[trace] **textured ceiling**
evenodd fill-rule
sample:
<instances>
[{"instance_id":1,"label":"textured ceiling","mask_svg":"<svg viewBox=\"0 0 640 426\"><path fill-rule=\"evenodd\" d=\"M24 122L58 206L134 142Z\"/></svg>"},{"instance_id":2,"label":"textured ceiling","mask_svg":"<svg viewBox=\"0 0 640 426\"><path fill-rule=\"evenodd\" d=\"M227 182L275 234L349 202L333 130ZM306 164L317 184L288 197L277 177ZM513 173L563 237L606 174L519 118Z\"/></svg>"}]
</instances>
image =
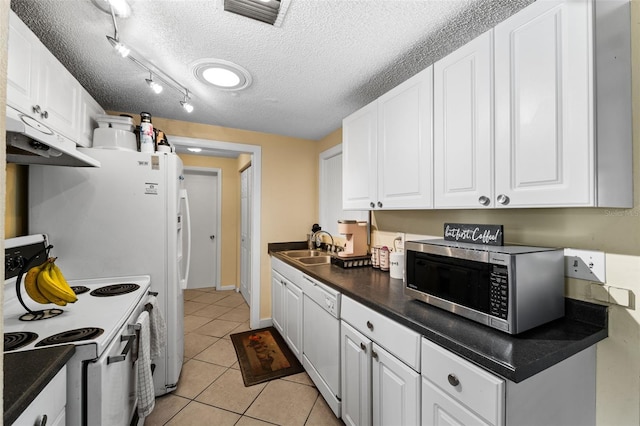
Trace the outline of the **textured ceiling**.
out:
<instances>
[{"instance_id":1,"label":"textured ceiling","mask_svg":"<svg viewBox=\"0 0 640 426\"><path fill-rule=\"evenodd\" d=\"M189 114L180 107L178 92L167 88L159 95L152 94L144 81L149 75L131 61L118 56L104 36L114 34L111 16L97 8L91 0L11 0L11 7L54 54L105 109L135 113L146 110L154 116L318 140L341 126L342 119L533 1L532 0L290 0L281 28L223 11L220 0L129 0L132 10L130 18L118 19L120 39L159 67L191 92L195 111ZM216 58L236 63L250 72L254 83L241 92L222 91L200 82L193 75L193 64L205 58Z\"/></svg>"}]
</instances>

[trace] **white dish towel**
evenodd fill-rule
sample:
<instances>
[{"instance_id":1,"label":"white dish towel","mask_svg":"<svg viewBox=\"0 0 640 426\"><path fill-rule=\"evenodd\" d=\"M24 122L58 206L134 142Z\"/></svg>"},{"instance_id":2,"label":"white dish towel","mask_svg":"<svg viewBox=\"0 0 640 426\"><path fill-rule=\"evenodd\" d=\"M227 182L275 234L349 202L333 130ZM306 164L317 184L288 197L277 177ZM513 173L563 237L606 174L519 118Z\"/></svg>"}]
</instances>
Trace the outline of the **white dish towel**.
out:
<instances>
[{"instance_id":1,"label":"white dish towel","mask_svg":"<svg viewBox=\"0 0 640 426\"><path fill-rule=\"evenodd\" d=\"M138 359L137 363L138 383L137 391L138 399L138 414L140 418L147 417L153 411L155 404L155 397L154 386L151 367L150 346L150 316L148 312L144 311L138 317L137 322L141 327L139 336Z\"/></svg>"},{"instance_id":2,"label":"white dish towel","mask_svg":"<svg viewBox=\"0 0 640 426\"><path fill-rule=\"evenodd\" d=\"M167 343L167 337L166 323L162 315L162 313L158 303L157 297L152 295L147 300L152 308L149 313L150 317L150 357L157 360L161 354L163 349Z\"/></svg>"}]
</instances>

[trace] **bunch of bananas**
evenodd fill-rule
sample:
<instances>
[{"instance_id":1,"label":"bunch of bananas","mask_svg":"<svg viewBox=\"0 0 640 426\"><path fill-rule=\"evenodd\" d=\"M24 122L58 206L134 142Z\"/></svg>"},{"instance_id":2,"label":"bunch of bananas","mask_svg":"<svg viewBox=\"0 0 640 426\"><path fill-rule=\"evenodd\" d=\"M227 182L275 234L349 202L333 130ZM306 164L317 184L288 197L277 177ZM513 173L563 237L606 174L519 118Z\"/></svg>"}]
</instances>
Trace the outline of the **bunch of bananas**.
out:
<instances>
[{"instance_id":1,"label":"bunch of bananas","mask_svg":"<svg viewBox=\"0 0 640 426\"><path fill-rule=\"evenodd\" d=\"M50 258L40 265L30 268L25 277L25 288L28 295L35 301L42 304L46 304L53 303L60 306L64 306L68 303L73 303L77 301L77 297L74 291L70 287L59 268L55 263L56 258Z\"/></svg>"}]
</instances>

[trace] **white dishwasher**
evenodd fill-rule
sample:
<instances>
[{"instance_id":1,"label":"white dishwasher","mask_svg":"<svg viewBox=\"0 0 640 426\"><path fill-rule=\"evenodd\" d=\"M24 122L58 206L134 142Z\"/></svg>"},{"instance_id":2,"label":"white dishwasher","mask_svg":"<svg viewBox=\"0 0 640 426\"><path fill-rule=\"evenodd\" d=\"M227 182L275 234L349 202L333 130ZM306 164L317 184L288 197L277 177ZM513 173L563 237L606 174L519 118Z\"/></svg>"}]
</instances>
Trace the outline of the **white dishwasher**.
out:
<instances>
[{"instance_id":1,"label":"white dishwasher","mask_svg":"<svg viewBox=\"0 0 640 426\"><path fill-rule=\"evenodd\" d=\"M307 372L333 412L339 419L341 415L340 344L340 306L341 294L327 286L305 275L302 277L308 281L304 294L303 347L303 364Z\"/></svg>"}]
</instances>

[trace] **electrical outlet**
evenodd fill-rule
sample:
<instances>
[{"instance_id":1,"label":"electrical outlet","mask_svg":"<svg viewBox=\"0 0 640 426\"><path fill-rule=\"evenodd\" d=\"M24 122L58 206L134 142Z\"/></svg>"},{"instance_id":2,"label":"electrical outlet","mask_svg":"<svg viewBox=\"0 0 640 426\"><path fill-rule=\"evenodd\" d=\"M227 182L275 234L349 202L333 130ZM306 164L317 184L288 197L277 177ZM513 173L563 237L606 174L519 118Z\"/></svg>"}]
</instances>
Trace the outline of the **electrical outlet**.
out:
<instances>
[{"instance_id":1,"label":"electrical outlet","mask_svg":"<svg viewBox=\"0 0 640 426\"><path fill-rule=\"evenodd\" d=\"M584 250L570 249L566 248L564 251L565 259L565 276L585 280L594 281L606 283L605 266L605 252Z\"/></svg>"},{"instance_id":2,"label":"electrical outlet","mask_svg":"<svg viewBox=\"0 0 640 426\"><path fill-rule=\"evenodd\" d=\"M396 235L394 239L394 250L397 251L404 251L405 234L403 233L396 233Z\"/></svg>"}]
</instances>

